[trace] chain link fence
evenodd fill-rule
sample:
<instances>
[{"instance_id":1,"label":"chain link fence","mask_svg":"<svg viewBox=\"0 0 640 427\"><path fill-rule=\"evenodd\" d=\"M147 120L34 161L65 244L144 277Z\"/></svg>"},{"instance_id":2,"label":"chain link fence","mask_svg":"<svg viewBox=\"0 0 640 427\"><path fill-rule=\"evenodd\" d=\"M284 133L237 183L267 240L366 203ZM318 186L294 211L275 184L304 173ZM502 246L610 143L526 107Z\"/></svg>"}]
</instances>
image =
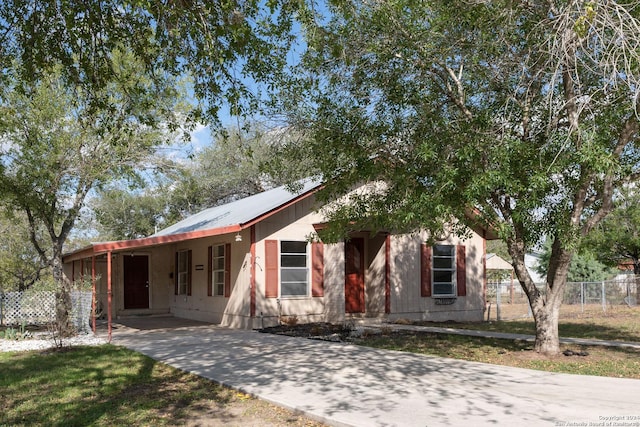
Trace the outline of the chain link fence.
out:
<instances>
[{"instance_id":1,"label":"chain link fence","mask_svg":"<svg viewBox=\"0 0 640 427\"><path fill-rule=\"evenodd\" d=\"M640 277L632 275L622 275L615 279L601 282L567 282L564 292L563 301L560 311L560 317L568 317L596 311L605 312L627 306L632 307L637 304L637 288L636 284ZM486 297L486 321L523 319L532 317L527 298L518 280L504 282L488 283ZM544 290L544 284L540 284L539 289Z\"/></svg>"},{"instance_id":2,"label":"chain link fence","mask_svg":"<svg viewBox=\"0 0 640 427\"><path fill-rule=\"evenodd\" d=\"M26 291L22 292L0 292L0 326L31 325L45 325L55 321L56 312L55 307L55 293L50 291ZM74 326L78 332L89 332L90 328L89 325L92 306L92 291L71 291L72 309L71 318Z\"/></svg>"}]
</instances>

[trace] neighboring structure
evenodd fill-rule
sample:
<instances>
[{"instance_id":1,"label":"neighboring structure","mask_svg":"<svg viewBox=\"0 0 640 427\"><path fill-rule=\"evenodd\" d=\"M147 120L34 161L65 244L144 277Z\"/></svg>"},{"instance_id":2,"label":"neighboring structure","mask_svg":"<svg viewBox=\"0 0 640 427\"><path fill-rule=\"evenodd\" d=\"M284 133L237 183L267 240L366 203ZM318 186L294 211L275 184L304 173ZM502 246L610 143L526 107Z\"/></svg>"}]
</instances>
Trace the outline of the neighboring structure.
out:
<instances>
[{"instance_id":1,"label":"neighboring structure","mask_svg":"<svg viewBox=\"0 0 640 427\"><path fill-rule=\"evenodd\" d=\"M315 204L315 192L320 185L306 180L300 192L292 193L281 187L221 206L205 210L149 237L125 241L98 243L64 256L65 272L73 281L88 276L94 278L98 306L110 315L122 316L164 314L216 323L235 328L259 328L277 324L285 317L295 317L298 322L326 321L338 322L354 318L368 318L475 321L482 321L485 304L485 244L488 231L472 230L467 240L451 236L433 246L426 246L426 233L399 235L380 233L373 235L366 231L351 234L348 240L333 245L311 240L325 220Z\"/></svg>"}]
</instances>

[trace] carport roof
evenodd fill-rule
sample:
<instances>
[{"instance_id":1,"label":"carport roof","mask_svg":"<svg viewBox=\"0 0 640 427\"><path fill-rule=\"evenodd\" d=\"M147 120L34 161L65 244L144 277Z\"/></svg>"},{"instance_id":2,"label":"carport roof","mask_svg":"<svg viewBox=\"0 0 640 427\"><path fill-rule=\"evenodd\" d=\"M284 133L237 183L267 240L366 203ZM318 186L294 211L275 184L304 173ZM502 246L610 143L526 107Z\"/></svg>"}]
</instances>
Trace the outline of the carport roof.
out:
<instances>
[{"instance_id":1,"label":"carport roof","mask_svg":"<svg viewBox=\"0 0 640 427\"><path fill-rule=\"evenodd\" d=\"M219 206L206 209L187 218L148 237L136 239L110 242L94 243L82 249L65 255L65 262L93 256L112 251L127 250L158 245L199 238L237 232L247 228L265 218L306 197L316 191L320 186L320 181L308 179L298 182L302 187L297 191L290 191L286 185Z\"/></svg>"}]
</instances>

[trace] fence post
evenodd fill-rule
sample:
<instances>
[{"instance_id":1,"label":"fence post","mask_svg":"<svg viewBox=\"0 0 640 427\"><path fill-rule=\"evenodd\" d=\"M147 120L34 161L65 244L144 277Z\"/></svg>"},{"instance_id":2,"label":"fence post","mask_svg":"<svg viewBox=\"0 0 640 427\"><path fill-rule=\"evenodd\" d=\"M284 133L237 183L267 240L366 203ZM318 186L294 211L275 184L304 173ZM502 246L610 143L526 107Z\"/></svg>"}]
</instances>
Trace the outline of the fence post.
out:
<instances>
[{"instance_id":1,"label":"fence post","mask_svg":"<svg viewBox=\"0 0 640 427\"><path fill-rule=\"evenodd\" d=\"M0 326L3 326L4 324L4 292L2 291L0 291Z\"/></svg>"},{"instance_id":2,"label":"fence post","mask_svg":"<svg viewBox=\"0 0 640 427\"><path fill-rule=\"evenodd\" d=\"M601 284L602 298L602 304L603 312L606 312L606 298L605 287L605 283L604 280Z\"/></svg>"},{"instance_id":3,"label":"fence post","mask_svg":"<svg viewBox=\"0 0 640 427\"><path fill-rule=\"evenodd\" d=\"M581 313L584 313L585 294L584 289L584 282L581 282L580 285L580 291L581 309Z\"/></svg>"},{"instance_id":4,"label":"fence post","mask_svg":"<svg viewBox=\"0 0 640 427\"><path fill-rule=\"evenodd\" d=\"M501 321L501 283L496 283L496 303L497 301L496 309L497 321Z\"/></svg>"}]
</instances>

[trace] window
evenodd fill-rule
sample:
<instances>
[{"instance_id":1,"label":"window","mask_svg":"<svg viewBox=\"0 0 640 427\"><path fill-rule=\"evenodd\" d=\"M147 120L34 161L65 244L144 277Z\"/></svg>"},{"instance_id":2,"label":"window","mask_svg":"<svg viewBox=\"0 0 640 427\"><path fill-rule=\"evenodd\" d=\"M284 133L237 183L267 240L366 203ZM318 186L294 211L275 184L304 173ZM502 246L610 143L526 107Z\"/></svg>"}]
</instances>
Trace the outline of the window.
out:
<instances>
[{"instance_id":1,"label":"window","mask_svg":"<svg viewBox=\"0 0 640 427\"><path fill-rule=\"evenodd\" d=\"M456 295L456 247L452 245L433 245L432 270L432 276L433 296L440 296L447 297Z\"/></svg>"},{"instance_id":2,"label":"window","mask_svg":"<svg viewBox=\"0 0 640 427\"><path fill-rule=\"evenodd\" d=\"M176 253L176 280L175 293L179 295L191 295L191 250L184 250Z\"/></svg>"},{"instance_id":3,"label":"window","mask_svg":"<svg viewBox=\"0 0 640 427\"><path fill-rule=\"evenodd\" d=\"M212 247L212 257L211 261L212 269L211 283L213 291L213 295L218 296L225 296L225 290L225 245L217 245Z\"/></svg>"},{"instance_id":4,"label":"window","mask_svg":"<svg viewBox=\"0 0 640 427\"><path fill-rule=\"evenodd\" d=\"M280 275L281 279L280 286L280 295L284 297L289 296L308 296L308 280L307 251L307 242L289 241L280 241Z\"/></svg>"}]
</instances>

